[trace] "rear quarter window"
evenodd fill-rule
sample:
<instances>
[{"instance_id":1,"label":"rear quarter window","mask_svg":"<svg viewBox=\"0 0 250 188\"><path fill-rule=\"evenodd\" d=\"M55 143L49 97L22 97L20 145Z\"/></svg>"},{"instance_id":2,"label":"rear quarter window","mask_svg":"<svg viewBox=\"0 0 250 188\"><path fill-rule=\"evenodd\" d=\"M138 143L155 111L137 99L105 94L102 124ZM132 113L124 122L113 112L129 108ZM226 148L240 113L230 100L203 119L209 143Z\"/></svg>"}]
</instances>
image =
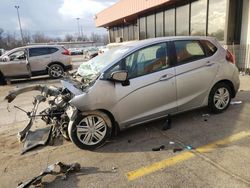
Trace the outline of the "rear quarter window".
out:
<instances>
[{"instance_id":1,"label":"rear quarter window","mask_svg":"<svg viewBox=\"0 0 250 188\"><path fill-rule=\"evenodd\" d=\"M199 41L188 40L186 41L174 41L175 48L176 52L177 63L180 64L189 62L204 58L206 57L206 54L204 50Z\"/></svg>"},{"instance_id":2,"label":"rear quarter window","mask_svg":"<svg viewBox=\"0 0 250 188\"><path fill-rule=\"evenodd\" d=\"M203 40L202 43L203 44L206 51L207 56L213 56L217 51L217 47L209 41L205 40Z\"/></svg>"}]
</instances>

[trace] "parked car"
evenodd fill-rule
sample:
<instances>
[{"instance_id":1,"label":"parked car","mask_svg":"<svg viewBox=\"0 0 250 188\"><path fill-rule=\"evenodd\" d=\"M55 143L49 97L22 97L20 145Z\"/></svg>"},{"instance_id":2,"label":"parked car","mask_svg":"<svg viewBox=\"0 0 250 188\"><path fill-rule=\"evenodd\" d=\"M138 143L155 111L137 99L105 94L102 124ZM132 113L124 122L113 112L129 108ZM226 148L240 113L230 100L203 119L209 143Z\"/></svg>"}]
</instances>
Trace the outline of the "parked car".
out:
<instances>
[{"instance_id":1,"label":"parked car","mask_svg":"<svg viewBox=\"0 0 250 188\"><path fill-rule=\"evenodd\" d=\"M70 48L68 49L70 53L70 55L82 55L83 53L82 49L80 48Z\"/></svg>"},{"instance_id":2,"label":"parked car","mask_svg":"<svg viewBox=\"0 0 250 188\"><path fill-rule=\"evenodd\" d=\"M3 85L6 79L21 78L28 78L34 76L49 74L49 76L53 78L57 78L61 76L66 71L72 69L71 60L69 51L62 46L58 45L47 45L45 46L26 46L18 48L11 50L4 54L0 58L0 81Z\"/></svg>"},{"instance_id":3,"label":"parked car","mask_svg":"<svg viewBox=\"0 0 250 188\"><path fill-rule=\"evenodd\" d=\"M4 49L0 49L0 56L4 54L5 50Z\"/></svg>"},{"instance_id":4,"label":"parked car","mask_svg":"<svg viewBox=\"0 0 250 188\"><path fill-rule=\"evenodd\" d=\"M76 74L69 81L63 80L62 83L63 87L55 89L48 86L31 86L15 90L9 94L6 98L10 103L18 94L32 90L48 91L44 94L44 98L50 95L55 97L54 105L43 111L50 113L51 120L45 119L47 123L54 122L53 113L62 112L60 116L56 115L56 125L61 125L60 129L64 137L68 138L77 146L82 149L94 149L105 143L112 133L143 123L148 122L186 111L206 106L214 113L220 113L224 111L229 107L231 99L235 97L239 87L239 73L233 55L219 44L215 38L207 37L168 37L162 38L149 39L131 43L112 49L80 65Z\"/></svg>"},{"instance_id":5,"label":"parked car","mask_svg":"<svg viewBox=\"0 0 250 188\"><path fill-rule=\"evenodd\" d=\"M97 56L98 54L99 49L95 47L90 47L92 48L88 48L86 54L87 58L90 59L91 59Z\"/></svg>"}]
</instances>

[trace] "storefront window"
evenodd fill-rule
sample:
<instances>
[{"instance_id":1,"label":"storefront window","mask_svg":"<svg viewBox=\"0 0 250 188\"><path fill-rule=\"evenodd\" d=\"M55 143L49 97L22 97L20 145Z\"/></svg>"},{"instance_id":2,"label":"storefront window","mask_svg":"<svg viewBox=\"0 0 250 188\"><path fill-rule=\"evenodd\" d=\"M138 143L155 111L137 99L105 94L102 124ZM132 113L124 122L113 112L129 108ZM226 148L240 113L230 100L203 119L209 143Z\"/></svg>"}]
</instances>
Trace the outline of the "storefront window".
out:
<instances>
[{"instance_id":1,"label":"storefront window","mask_svg":"<svg viewBox=\"0 0 250 188\"><path fill-rule=\"evenodd\" d=\"M172 9L165 11L164 15L165 17L165 36L174 36L175 34L175 9Z\"/></svg>"},{"instance_id":2,"label":"storefront window","mask_svg":"<svg viewBox=\"0 0 250 188\"><path fill-rule=\"evenodd\" d=\"M140 26L139 31L139 39L145 39L146 37L146 19L147 18L143 17L139 19L139 28Z\"/></svg>"},{"instance_id":3,"label":"storefront window","mask_svg":"<svg viewBox=\"0 0 250 188\"><path fill-rule=\"evenodd\" d=\"M228 0L219 0L221 1L215 0L209 0L209 5L208 24L208 35L216 37L219 41L223 41L224 39L225 24L226 18L226 12L227 4Z\"/></svg>"},{"instance_id":4,"label":"storefront window","mask_svg":"<svg viewBox=\"0 0 250 188\"><path fill-rule=\"evenodd\" d=\"M198 0L200 1L196 1L192 3L191 4L191 35L197 35L202 36L206 35L206 20L207 4L207 0Z\"/></svg>"},{"instance_id":5,"label":"storefront window","mask_svg":"<svg viewBox=\"0 0 250 188\"><path fill-rule=\"evenodd\" d=\"M114 35L113 28L111 28L109 29L110 37L110 43L112 43L116 40L114 40Z\"/></svg>"},{"instance_id":6,"label":"storefront window","mask_svg":"<svg viewBox=\"0 0 250 188\"><path fill-rule=\"evenodd\" d=\"M129 40L134 40L134 29L133 24L132 24L128 26L129 32L128 30L129 35L128 36Z\"/></svg>"},{"instance_id":7,"label":"storefront window","mask_svg":"<svg viewBox=\"0 0 250 188\"><path fill-rule=\"evenodd\" d=\"M147 38L154 38L155 36L155 16L154 14L152 15L147 16L146 22L147 21L146 27L147 31Z\"/></svg>"},{"instance_id":8,"label":"storefront window","mask_svg":"<svg viewBox=\"0 0 250 188\"><path fill-rule=\"evenodd\" d=\"M134 25L134 38L135 40L139 39L138 36L138 27L136 22Z\"/></svg>"},{"instance_id":9,"label":"storefront window","mask_svg":"<svg viewBox=\"0 0 250 188\"><path fill-rule=\"evenodd\" d=\"M176 8L176 35L189 35L189 5L184 5L186 6L183 6Z\"/></svg>"},{"instance_id":10,"label":"storefront window","mask_svg":"<svg viewBox=\"0 0 250 188\"><path fill-rule=\"evenodd\" d=\"M128 26L124 26L123 31L123 41L128 41L129 38L128 37L129 35Z\"/></svg>"},{"instance_id":11,"label":"storefront window","mask_svg":"<svg viewBox=\"0 0 250 188\"><path fill-rule=\"evenodd\" d=\"M162 37L163 35L163 12L158 12L160 13L156 13L156 37Z\"/></svg>"}]
</instances>

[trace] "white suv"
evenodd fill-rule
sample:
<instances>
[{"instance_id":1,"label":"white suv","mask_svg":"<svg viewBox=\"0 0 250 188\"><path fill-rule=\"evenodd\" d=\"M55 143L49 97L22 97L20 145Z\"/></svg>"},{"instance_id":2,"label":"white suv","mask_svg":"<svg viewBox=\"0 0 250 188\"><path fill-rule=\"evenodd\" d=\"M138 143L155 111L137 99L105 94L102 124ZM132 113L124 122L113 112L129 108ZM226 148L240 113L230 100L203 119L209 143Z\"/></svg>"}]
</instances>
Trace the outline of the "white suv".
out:
<instances>
[{"instance_id":1,"label":"white suv","mask_svg":"<svg viewBox=\"0 0 250 188\"><path fill-rule=\"evenodd\" d=\"M4 84L7 79L24 78L28 78L34 76L49 74L49 76L53 78L57 78L61 76L66 71L72 69L71 61L70 52L62 46L58 45L45 45L41 46L26 46L14 49L4 54L0 57L0 83Z\"/></svg>"}]
</instances>

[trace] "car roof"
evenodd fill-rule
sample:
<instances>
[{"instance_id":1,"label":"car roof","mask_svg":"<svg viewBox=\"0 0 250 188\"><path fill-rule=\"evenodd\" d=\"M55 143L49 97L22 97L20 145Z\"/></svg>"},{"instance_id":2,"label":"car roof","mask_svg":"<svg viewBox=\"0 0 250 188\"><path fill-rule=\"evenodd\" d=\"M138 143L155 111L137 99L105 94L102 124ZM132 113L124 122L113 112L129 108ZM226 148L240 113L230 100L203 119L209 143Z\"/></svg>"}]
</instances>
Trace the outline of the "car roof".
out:
<instances>
[{"instance_id":1,"label":"car roof","mask_svg":"<svg viewBox=\"0 0 250 188\"><path fill-rule=\"evenodd\" d=\"M49 45L32 45L24 46L12 49L13 50L8 51L5 55L7 55L15 51L24 49L28 48L31 49L29 48L34 48L49 47L63 47L63 45L53 45L47 44Z\"/></svg>"},{"instance_id":2,"label":"car roof","mask_svg":"<svg viewBox=\"0 0 250 188\"><path fill-rule=\"evenodd\" d=\"M177 40L211 40L216 40L216 38L215 37L199 36L173 36L169 37L162 37L146 39L138 41L132 41L121 46L128 47L131 49L131 50L139 48L152 44L163 42Z\"/></svg>"}]
</instances>

